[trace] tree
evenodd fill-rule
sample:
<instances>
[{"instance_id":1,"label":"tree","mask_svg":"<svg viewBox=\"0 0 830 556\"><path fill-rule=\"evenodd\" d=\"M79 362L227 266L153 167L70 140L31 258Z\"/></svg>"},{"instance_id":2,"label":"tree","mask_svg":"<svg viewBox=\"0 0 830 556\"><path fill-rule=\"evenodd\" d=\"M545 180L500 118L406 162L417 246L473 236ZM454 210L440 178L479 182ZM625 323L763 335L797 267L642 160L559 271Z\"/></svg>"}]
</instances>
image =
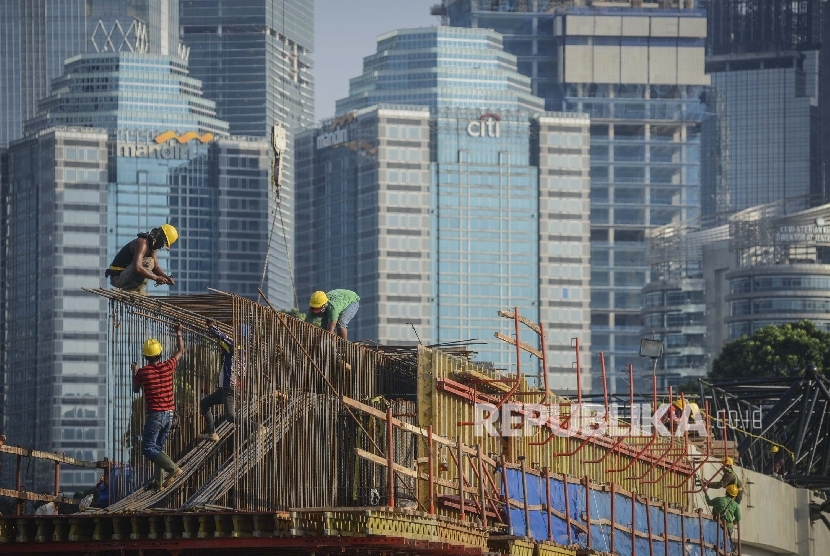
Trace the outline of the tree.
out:
<instances>
[{"instance_id":1,"label":"tree","mask_svg":"<svg viewBox=\"0 0 830 556\"><path fill-rule=\"evenodd\" d=\"M727 343L713 363L711 376L715 378L751 378L800 376L807 365L814 364L823 375L830 377L830 334L820 330L810 321L804 320L799 322L780 325L769 325L758 330L750 336L745 336Z\"/></svg>"}]
</instances>

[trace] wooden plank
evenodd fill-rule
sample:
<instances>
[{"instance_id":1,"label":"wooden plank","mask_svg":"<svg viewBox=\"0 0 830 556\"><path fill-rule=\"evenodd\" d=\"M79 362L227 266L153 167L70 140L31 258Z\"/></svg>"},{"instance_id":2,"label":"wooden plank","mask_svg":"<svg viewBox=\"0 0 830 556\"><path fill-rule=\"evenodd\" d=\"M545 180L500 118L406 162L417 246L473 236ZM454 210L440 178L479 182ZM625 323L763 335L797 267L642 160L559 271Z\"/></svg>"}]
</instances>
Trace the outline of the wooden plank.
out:
<instances>
[{"instance_id":1,"label":"wooden plank","mask_svg":"<svg viewBox=\"0 0 830 556\"><path fill-rule=\"evenodd\" d=\"M541 360L542 358L542 352L528 345L523 342L519 342L520 349L524 350L532 354ZM516 340L509 336L503 334L497 331L494 335L495 337L512 345L516 346Z\"/></svg>"},{"instance_id":2,"label":"wooden plank","mask_svg":"<svg viewBox=\"0 0 830 556\"><path fill-rule=\"evenodd\" d=\"M105 461L96 462L80 460L70 457L52 453L13 446L9 446L0 444L0 452L18 455L22 456L49 460L64 464L89 468L106 468Z\"/></svg>"},{"instance_id":3,"label":"wooden plank","mask_svg":"<svg viewBox=\"0 0 830 556\"><path fill-rule=\"evenodd\" d=\"M541 334L541 329L538 324L536 324L520 314L518 320L527 326L532 330L538 334ZM516 315L512 312L504 311L498 311L498 315L505 318L514 319Z\"/></svg>"},{"instance_id":4,"label":"wooden plank","mask_svg":"<svg viewBox=\"0 0 830 556\"><path fill-rule=\"evenodd\" d=\"M20 500L40 501L73 504L79 504L80 500L61 495L57 496L51 495L41 494L25 491L18 491L10 489L6 489L0 488L0 496L14 498Z\"/></svg>"},{"instance_id":5,"label":"wooden plank","mask_svg":"<svg viewBox=\"0 0 830 556\"><path fill-rule=\"evenodd\" d=\"M388 466L386 458L381 457L366 451L359 448L355 448L355 454L362 458L384 467ZM410 477L423 480L428 480L428 475L424 473L419 473L414 470L404 467L396 463L394 466L395 471ZM447 488L458 490L458 485L457 483L436 477L433 478L434 483ZM475 494L477 493L476 488L465 486L463 491Z\"/></svg>"},{"instance_id":6,"label":"wooden plank","mask_svg":"<svg viewBox=\"0 0 830 556\"><path fill-rule=\"evenodd\" d=\"M386 414L383 412L346 396L341 396L342 403L347 406L369 414L384 421L386 420ZM392 420L393 425L412 433L427 438L427 433L426 429L401 421L393 417ZM433 433L433 441L446 446L455 448L457 445L456 441L451 440ZM462 443L462 447L465 454L476 456L476 450ZM482 454L481 457L482 461L494 467L496 466L496 461L489 457Z\"/></svg>"}]
</instances>

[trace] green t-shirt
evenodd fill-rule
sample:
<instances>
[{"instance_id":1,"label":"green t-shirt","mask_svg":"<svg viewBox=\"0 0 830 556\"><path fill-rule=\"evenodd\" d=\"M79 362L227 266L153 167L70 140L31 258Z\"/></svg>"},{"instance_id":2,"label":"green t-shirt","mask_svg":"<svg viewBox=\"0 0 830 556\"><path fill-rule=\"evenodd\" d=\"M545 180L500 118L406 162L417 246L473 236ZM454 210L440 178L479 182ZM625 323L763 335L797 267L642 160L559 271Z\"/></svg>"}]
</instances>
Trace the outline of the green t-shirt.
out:
<instances>
[{"instance_id":1,"label":"green t-shirt","mask_svg":"<svg viewBox=\"0 0 830 556\"><path fill-rule=\"evenodd\" d=\"M340 315L345 308L352 303L359 302L360 298L355 292L344 289L337 289L331 291L326 294L328 298L328 304L325 313L326 320L331 324L335 322L339 319Z\"/></svg>"}]
</instances>

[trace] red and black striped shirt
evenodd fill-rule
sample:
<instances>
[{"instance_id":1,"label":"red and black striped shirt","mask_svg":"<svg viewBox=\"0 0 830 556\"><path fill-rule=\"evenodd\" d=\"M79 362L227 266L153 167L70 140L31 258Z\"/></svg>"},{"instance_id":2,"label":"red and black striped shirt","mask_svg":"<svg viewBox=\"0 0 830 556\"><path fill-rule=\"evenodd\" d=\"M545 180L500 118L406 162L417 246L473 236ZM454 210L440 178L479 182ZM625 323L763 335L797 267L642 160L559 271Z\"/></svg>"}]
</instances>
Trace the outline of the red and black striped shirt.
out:
<instances>
[{"instance_id":1,"label":"red and black striped shirt","mask_svg":"<svg viewBox=\"0 0 830 556\"><path fill-rule=\"evenodd\" d=\"M143 387L147 411L171 411L175 410L173 390L173 374L177 365L177 359L172 358L163 362L142 367L136 373L133 378L134 384Z\"/></svg>"}]
</instances>

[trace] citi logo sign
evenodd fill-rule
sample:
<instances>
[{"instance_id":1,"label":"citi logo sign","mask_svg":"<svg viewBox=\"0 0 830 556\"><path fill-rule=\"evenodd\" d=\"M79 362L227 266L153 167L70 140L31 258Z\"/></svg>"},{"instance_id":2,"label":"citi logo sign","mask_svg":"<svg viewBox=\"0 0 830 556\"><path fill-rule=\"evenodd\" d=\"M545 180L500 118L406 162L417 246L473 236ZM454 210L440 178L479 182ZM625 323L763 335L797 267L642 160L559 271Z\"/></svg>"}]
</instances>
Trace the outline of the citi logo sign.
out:
<instances>
[{"instance_id":1,"label":"citi logo sign","mask_svg":"<svg viewBox=\"0 0 830 556\"><path fill-rule=\"evenodd\" d=\"M472 137L487 137L496 138L500 137L500 116L493 113L485 113L476 120L470 121L467 126L467 133Z\"/></svg>"},{"instance_id":2,"label":"citi logo sign","mask_svg":"<svg viewBox=\"0 0 830 556\"><path fill-rule=\"evenodd\" d=\"M179 144L185 144L192 140L196 139L203 144L207 143L213 140L214 136L212 133L206 133L202 135L192 131L187 132L181 135L173 131L167 131L155 137L154 141L158 144L164 144L173 139L177 140Z\"/></svg>"}]
</instances>

